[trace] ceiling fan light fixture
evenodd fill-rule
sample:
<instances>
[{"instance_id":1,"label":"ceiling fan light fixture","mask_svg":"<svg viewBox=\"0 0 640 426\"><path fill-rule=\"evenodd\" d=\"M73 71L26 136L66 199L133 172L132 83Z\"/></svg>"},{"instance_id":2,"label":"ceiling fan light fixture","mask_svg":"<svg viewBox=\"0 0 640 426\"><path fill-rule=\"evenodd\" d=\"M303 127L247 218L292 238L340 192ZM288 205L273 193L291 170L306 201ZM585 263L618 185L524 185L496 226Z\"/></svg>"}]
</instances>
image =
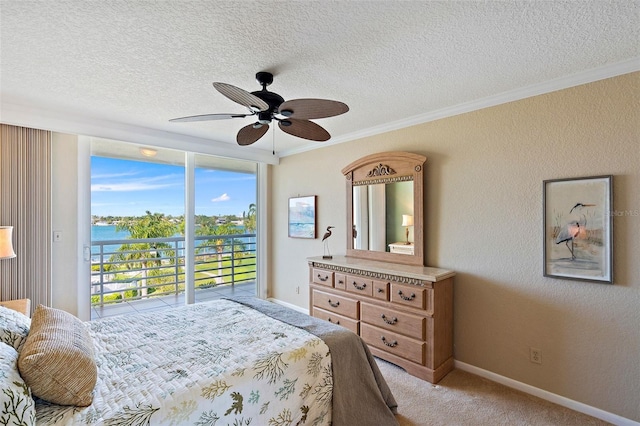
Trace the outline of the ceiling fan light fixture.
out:
<instances>
[{"instance_id":1,"label":"ceiling fan light fixture","mask_svg":"<svg viewBox=\"0 0 640 426\"><path fill-rule=\"evenodd\" d=\"M269 112L260 112L258 115L258 122L262 124L268 124L272 122L271 113Z\"/></svg>"},{"instance_id":2,"label":"ceiling fan light fixture","mask_svg":"<svg viewBox=\"0 0 640 426\"><path fill-rule=\"evenodd\" d=\"M287 127L292 125L292 122L290 120L286 120L286 119L284 120L280 120L280 124L283 126Z\"/></svg>"},{"instance_id":3,"label":"ceiling fan light fixture","mask_svg":"<svg viewBox=\"0 0 640 426\"><path fill-rule=\"evenodd\" d=\"M294 112L293 111L288 109L284 109L284 110L279 111L279 115L280 114L286 117L290 117L292 116Z\"/></svg>"}]
</instances>

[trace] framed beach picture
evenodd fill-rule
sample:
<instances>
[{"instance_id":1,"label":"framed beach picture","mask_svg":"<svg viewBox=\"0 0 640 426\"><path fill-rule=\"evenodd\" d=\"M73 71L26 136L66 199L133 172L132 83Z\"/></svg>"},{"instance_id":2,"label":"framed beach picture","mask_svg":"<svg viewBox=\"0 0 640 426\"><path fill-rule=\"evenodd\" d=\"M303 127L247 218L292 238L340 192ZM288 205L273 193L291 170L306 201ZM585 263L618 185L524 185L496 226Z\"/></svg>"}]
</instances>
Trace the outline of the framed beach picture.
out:
<instances>
[{"instance_id":1,"label":"framed beach picture","mask_svg":"<svg viewBox=\"0 0 640 426\"><path fill-rule=\"evenodd\" d=\"M310 196L295 197L289 198L288 213L288 236L292 238L305 238L316 239L316 195Z\"/></svg>"},{"instance_id":2,"label":"framed beach picture","mask_svg":"<svg viewBox=\"0 0 640 426\"><path fill-rule=\"evenodd\" d=\"M570 279L609 283L613 282L613 262L612 249L613 245L612 218L612 176L603 176L547 180L543 181L544 261L544 276L565 279Z\"/></svg>"}]
</instances>

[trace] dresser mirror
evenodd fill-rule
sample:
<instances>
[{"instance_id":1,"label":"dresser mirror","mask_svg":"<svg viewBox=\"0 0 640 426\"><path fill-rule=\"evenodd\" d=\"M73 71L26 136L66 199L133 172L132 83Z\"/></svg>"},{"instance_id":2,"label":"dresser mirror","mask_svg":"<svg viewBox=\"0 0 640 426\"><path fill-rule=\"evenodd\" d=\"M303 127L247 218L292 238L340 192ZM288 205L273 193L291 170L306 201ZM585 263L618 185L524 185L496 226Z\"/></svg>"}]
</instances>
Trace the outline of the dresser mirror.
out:
<instances>
[{"instance_id":1,"label":"dresser mirror","mask_svg":"<svg viewBox=\"0 0 640 426\"><path fill-rule=\"evenodd\" d=\"M405 264L422 266L424 261L423 222L423 170L426 156L404 152L385 152L367 156L353 162L342 170L347 182L347 229L352 231L347 233L347 256Z\"/></svg>"}]
</instances>

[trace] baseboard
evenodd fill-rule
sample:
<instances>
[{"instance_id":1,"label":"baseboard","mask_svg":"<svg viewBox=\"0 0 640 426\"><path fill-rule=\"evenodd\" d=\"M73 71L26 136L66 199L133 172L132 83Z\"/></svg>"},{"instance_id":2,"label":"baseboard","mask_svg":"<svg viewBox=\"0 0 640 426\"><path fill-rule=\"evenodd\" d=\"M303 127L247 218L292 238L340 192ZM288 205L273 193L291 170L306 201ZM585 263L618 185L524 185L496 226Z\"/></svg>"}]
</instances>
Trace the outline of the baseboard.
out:
<instances>
[{"instance_id":1,"label":"baseboard","mask_svg":"<svg viewBox=\"0 0 640 426\"><path fill-rule=\"evenodd\" d=\"M309 315L309 310L307 309L302 308L296 305L273 298L268 298L267 300L274 303L281 305L296 311Z\"/></svg>"},{"instance_id":2,"label":"baseboard","mask_svg":"<svg viewBox=\"0 0 640 426\"><path fill-rule=\"evenodd\" d=\"M640 423L634 421L617 415L567 398L535 387L506 377L478 367L456 360L454 364L455 368L471 373L503 385L523 392L537 397L570 409L605 421L620 426L640 426Z\"/></svg>"}]
</instances>

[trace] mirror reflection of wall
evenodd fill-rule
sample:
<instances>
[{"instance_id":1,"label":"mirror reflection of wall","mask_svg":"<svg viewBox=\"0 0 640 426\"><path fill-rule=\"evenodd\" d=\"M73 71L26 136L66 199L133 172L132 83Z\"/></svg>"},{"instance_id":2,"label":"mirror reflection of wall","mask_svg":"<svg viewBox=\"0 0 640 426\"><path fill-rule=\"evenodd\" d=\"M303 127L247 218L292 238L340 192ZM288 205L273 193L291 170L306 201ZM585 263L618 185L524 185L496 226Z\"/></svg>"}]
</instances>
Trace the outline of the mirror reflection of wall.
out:
<instances>
[{"instance_id":1,"label":"mirror reflection of wall","mask_svg":"<svg viewBox=\"0 0 640 426\"><path fill-rule=\"evenodd\" d=\"M370 250L379 251L385 251L386 246L386 242L385 238L386 234L386 223L385 221L386 217L385 213L386 209L385 199L386 187L383 183L376 185L369 185L367 188L369 196L369 206L368 206L370 215L369 220L369 243Z\"/></svg>"},{"instance_id":2,"label":"mirror reflection of wall","mask_svg":"<svg viewBox=\"0 0 640 426\"><path fill-rule=\"evenodd\" d=\"M356 186L353 188L354 222L354 247L365 250L385 251L385 237L386 233L385 216L385 184L369 185Z\"/></svg>"},{"instance_id":3,"label":"mirror reflection of wall","mask_svg":"<svg viewBox=\"0 0 640 426\"><path fill-rule=\"evenodd\" d=\"M406 227L402 227L402 215L413 215L413 181L408 181L383 184L353 186L353 200L354 248L361 250L367 250L389 252L389 244L406 240ZM413 230L410 226L410 241L413 241Z\"/></svg>"}]
</instances>

